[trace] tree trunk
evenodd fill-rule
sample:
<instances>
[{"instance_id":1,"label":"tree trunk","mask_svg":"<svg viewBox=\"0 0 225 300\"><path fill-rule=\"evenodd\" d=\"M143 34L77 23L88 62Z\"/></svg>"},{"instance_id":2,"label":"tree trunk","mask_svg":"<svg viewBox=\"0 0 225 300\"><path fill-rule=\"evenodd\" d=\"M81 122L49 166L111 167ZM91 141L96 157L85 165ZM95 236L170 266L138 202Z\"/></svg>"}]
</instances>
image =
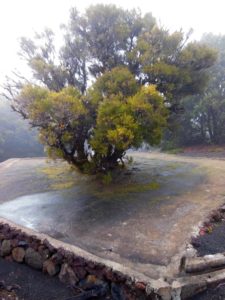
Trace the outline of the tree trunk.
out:
<instances>
[{"instance_id":1,"label":"tree trunk","mask_svg":"<svg viewBox=\"0 0 225 300\"><path fill-rule=\"evenodd\" d=\"M207 125L209 133L210 141L212 144L214 140L213 133L211 123L210 112L208 108L207 115Z\"/></svg>"},{"instance_id":2,"label":"tree trunk","mask_svg":"<svg viewBox=\"0 0 225 300\"><path fill-rule=\"evenodd\" d=\"M204 125L205 121L204 118L205 120L203 113L200 117L200 129L202 141L205 142L206 141L205 130L205 126Z\"/></svg>"},{"instance_id":3,"label":"tree trunk","mask_svg":"<svg viewBox=\"0 0 225 300\"><path fill-rule=\"evenodd\" d=\"M210 111L212 118L213 134L214 139L213 142L217 144L218 144L219 140L220 136L219 138L218 126L217 121L217 117L216 112L212 109L214 108L210 107Z\"/></svg>"}]
</instances>

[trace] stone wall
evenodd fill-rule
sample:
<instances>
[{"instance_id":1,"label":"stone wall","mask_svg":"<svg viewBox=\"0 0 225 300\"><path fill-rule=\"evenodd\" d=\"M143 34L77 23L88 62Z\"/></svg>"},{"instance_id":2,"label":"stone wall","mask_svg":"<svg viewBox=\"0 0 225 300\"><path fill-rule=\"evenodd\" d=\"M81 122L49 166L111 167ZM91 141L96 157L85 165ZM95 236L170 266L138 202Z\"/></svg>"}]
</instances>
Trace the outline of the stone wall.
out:
<instances>
[{"instance_id":1,"label":"stone wall","mask_svg":"<svg viewBox=\"0 0 225 300\"><path fill-rule=\"evenodd\" d=\"M109 296L109 299L123 300L126 299L130 300L137 299L155 299L155 289L158 285L157 281L152 280L142 274L136 272L119 264L102 259L74 246L59 241L42 234L37 233L30 230L14 224L8 221L0 219L0 256L7 260L19 263L24 263L35 269L40 270L52 276L58 276L59 280L72 286L81 288L83 290L105 297Z\"/></svg>"},{"instance_id":2,"label":"stone wall","mask_svg":"<svg viewBox=\"0 0 225 300\"><path fill-rule=\"evenodd\" d=\"M57 240L52 238L47 235L38 233L24 227L16 225L10 221L0 218L0 256L5 259L13 262L26 264L31 267L51 276L57 276L62 282L75 288L78 288L85 292L85 296L78 299L89 299L91 295L98 299L125 300L179 300L188 299L211 286L225 281L225 269L215 271L203 274L192 275L181 270L177 277L167 281L162 278L155 280L120 264L100 258L77 247ZM192 258L193 261L185 261L193 263L195 258ZM210 257L213 259L219 257Z\"/></svg>"}]
</instances>

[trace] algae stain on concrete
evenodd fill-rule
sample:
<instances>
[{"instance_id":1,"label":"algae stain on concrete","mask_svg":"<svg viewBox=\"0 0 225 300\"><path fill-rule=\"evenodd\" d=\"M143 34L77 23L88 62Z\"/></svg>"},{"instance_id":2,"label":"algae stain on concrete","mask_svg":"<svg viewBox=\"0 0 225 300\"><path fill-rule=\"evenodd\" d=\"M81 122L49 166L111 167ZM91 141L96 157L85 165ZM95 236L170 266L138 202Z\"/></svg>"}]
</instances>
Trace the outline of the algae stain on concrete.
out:
<instances>
[{"instance_id":1,"label":"algae stain on concrete","mask_svg":"<svg viewBox=\"0 0 225 300\"><path fill-rule=\"evenodd\" d=\"M49 166L43 167L38 169L38 170L46 175L50 178L53 179L57 179L62 176L64 176L70 174L74 171L69 165L62 163L60 164L55 164L57 165L49 164Z\"/></svg>"},{"instance_id":2,"label":"algae stain on concrete","mask_svg":"<svg viewBox=\"0 0 225 300\"><path fill-rule=\"evenodd\" d=\"M76 170L67 164L63 163L59 163L61 164L49 164L49 166L37 169L38 172L45 175L49 181L49 188L52 190L60 190L69 189L73 187L77 184L77 174Z\"/></svg>"},{"instance_id":3,"label":"algae stain on concrete","mask_svg":"<svg viewBox=\"0 0 225 300\"><path fill-rule=\"evenodd\" d=\"M72 188L75 184L75 182L71 181L67 181L69 182L60 182L52 184L51 184L50 188L54 190L61 190L68 189Z\"/></svg>"},{"instance_id":4,"label":"algae stain on concrete","mask_svg":"<svg viewBox=\"0 0 225 300\"><path fill-rule=\"evenodd\" d=\"M136 161L126 169L114 174L112 182L105 184L96 176L85 175L80 173L74 168L64 162L60 161L53 163L49 163L43 167L36 168L38 172L47 179L48 185L48 190L72 190L75 198L77 191L85 196L106 201L114 200L129 201L137 201L148 195L152 199L148 200L152 202L161 191L165 190L170 183L171 180L176 180L184 182L188 183L190 179L190 174L197 176L200 171L193 163L192 168L183 162L174 161L165 163L158 160L152 160L146 161L142 164L143 168L135 168L135 166L140 166L140 162ZM166 200L164 196L162 200Z\"/></svg>"},{"instance_id":5,"label":"algae stain on concrete","mask_svg":"<svg viewBox=\"0 0 225 300\"><path fill-rule=\"evenodd\" d=\"M133 193L137 194L150 191L157 190L161 187L159 183L155 181L150 181L152 182L144 183L139 183L137 182L120 184L112 184L105 186L103 185L100 189L100 187L97 189L93 189L93 195L100 198L105 198L114 196L114 199L117 196L123 197Z\"/></svg>"}]
</instances>

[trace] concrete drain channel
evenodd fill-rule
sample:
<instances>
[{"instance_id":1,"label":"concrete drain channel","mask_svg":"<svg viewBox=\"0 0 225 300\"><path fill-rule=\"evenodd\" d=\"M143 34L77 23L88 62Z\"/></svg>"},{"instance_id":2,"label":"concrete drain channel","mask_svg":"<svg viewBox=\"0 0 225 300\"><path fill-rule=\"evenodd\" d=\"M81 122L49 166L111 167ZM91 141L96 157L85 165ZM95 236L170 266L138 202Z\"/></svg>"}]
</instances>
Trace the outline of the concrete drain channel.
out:
<instances>
[{"instance_id":1,"label":"concrete drain channel","mask_svg":"<svg viewBox=\"0 0 225 300\"><path fill-rule=\"evenodd\" d=\"M15 224L5 219L0 218L0 256L7 259L10 257L14 262L26 264L35 269L38 269L50 276L58 276L59 280L67 284L76 285L91 279L99 289L100 296L106 296L110 299L132 300L135 299L153 299L172 300L187 299L201 292L214 285L225 281L225 254L223 253L212 255L208 255L201 257L183 257L181 260L180 271L178 276L166 280L162 278L156 279L151 278L115 262L100 258L77 247L54 239L49 236ZM115 290L117 291L115 297Z\"/></svg>"}]
</instances>

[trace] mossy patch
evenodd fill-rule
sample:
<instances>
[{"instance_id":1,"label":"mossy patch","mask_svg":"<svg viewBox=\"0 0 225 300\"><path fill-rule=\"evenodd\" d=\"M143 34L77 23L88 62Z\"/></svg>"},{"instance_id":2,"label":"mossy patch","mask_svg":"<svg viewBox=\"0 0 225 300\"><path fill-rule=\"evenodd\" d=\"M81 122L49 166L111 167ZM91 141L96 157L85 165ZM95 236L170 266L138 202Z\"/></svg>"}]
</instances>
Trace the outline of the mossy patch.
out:
<instances>
[{"instance_id":1,"label":"mossy patch","mask_svg":"<svg viewBox=\"0 0 225 300\"><path fill-rule=\"evenodd\" d=\"M48 176L48 178L53 179L58 179L58 178L63 176L67 176L70 174L67 174L72 172L72 168L70 166L63 164L61 165L51 166L39 169L41 172Z\"/></svg>"},{"instance_id":2,"label":"mossy patch","mask_svg":"<svg viewBox=\"0 0 225 300\"><path fill-rule=\"evenodd\" d=\"M50 182L49 188L55 190L59 190L68 189L72 187L76 184L77 180L77 175L75 171L72 167L67 164L63 163L60 164L52 165L42 168L41 167L38 171L46 175Z\"/></svg>"},{"instance_id":3,"label":"mossy patch","mask_svg":"<svg viewBox=\"0 0 225 300\"><path fill-rule=\"evenodd\" d=\"M148 183L138 183L130 184L120 187L119 187L118 191L119 190L123 193L136 193L159 189L160 186L158 182L152 182Z\"/></svg>"},{"instance_id":4,"label":"mossy patch","mask_svg":"<svg viewBox=\"0 0 225 300\"><path fill-rule=\"evenodd\" d=\"M185 151L181 148L173 148L175 149L170 149L165 151L166 153L171 154L179 154L184 152Z\"/></svg>"},{"instance_id":5,"label":"mossy patch","mask_svg":"<svg viewBox=\"0 0 225 300\"><path fill-rule=\"evenodd\" d=\"M131 193L140 193L159 189L160 187L159 183L153 180L149 182L147 178L143 178L140 181L133 177L133 174L125 175L124 176L125 172L118 171L114 174L108 173L103 176L99 177L92 177L85 175L79 173L68 165L63 163L51 165L39 169L39 172L46 175L49 180L49 188L55 190L60 190L67 189L71 188L76 185L86 185L86 189L91 191L92 194L98 197L109 197L115 194L121 196L125 196Z\"/></svg>"},{"instance_id":6,"label":"mossy patch","mask_svg":"<svg viewBox=\"0 0 225 300\"><path fill-rule=\"evenodd\" d=\"M75 182L71 181L67 182L61 182L55 183L50 186L51 188L52 189L56 190L60 190L72 188L75 184Z\"/></svg>"},{"instance_id":7,"label":"mossy patch","mask_svg":"<svg viewBox=\"0 0 225 300\"><path fill-rule=\"evenodd\" d=\"M166 169L170 169L174 170L180 167L184 166L184 163L178 162L172 162L174 163L169 163L168 165L163 168Z\"/></svg>"},{"instance_id":8,"label":"mossy patch","mask_svg":"<svg viewBox=\"0 0 225 300\"><path fill-rule=\"evenodd\" d=\"M98 197L108 197L113 195L126 196L127 194L134 193L139 193L156 190L160 188L160 184L157 182L153 181L149 183L138 183L132 182L134 183L120 184L109 184L111 185L101 187L101 190L100 188L97 190L93 190L93 194Z\"/></svg>"}]
</instances>

